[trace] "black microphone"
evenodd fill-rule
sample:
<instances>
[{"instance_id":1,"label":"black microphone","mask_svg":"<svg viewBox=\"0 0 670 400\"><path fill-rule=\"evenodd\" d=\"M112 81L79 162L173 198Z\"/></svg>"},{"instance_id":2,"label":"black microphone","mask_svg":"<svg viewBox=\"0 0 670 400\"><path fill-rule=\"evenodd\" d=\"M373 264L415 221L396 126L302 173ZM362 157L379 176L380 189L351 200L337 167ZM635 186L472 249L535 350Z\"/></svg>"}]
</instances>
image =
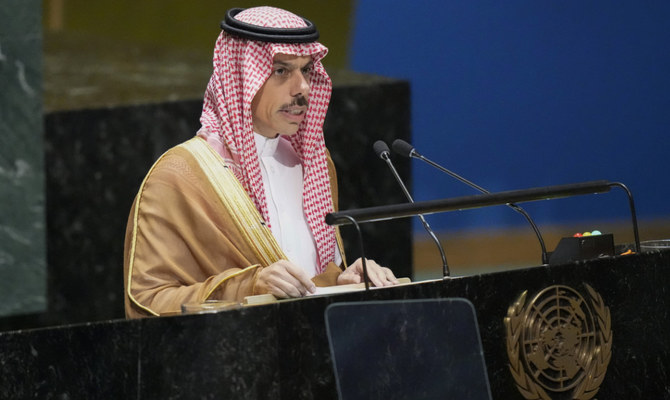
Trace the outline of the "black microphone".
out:
<instances>
[{"instance_id":1,"label":"black microphone","mask_svg":"<svg viewBox=\"0 0 670 400\"><path fill-rule=\"evenodd\" d=\"M417 152L415 148L410 144L400 139L396 139L392 144L392 149L398 154L410 158L416 158L430 165L475 189L482 193L489 194L489 191L464 178L457 174L428 159ZM543 238L538 228L526 211L519 206L513 203L507 203L507 206L524 216L534 231L540 244L542 253L542 263L547 266L548 263L548 256Z\"/></svg>"},{"instance_id":2,"label":"black microphone","mask_svg":"<svg viewBox=\"0 0 670 400\"><path fill-rule=\"evenodd\" d=\"M393 174L396 180L402 189L406 197L410 203L414 203L414 201L406 186L400 177L390 159L390 152L389 148L385 142L379 140L374 143L373 148L378 157L379 157L386 162ZM428 233L436 244L439 250L442 259L443 267L443 277L449 277L450 274L445 254L442 246L439 240L425 219L423 215L419 214L418 216L423 224L424 228Z\"/></svg>"}]
</instances>

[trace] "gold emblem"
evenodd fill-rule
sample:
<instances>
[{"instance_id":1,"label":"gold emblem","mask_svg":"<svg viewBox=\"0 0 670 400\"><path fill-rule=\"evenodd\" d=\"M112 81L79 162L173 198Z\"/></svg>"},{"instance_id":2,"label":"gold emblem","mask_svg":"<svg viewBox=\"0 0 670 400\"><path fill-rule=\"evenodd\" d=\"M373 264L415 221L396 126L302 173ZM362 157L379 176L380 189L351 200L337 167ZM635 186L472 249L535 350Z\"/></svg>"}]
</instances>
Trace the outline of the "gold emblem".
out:
<instances>
[{"instance_id":1,"label":"gold emblem","mask_svg":"<svg viewBox=\"0 0 670 400\"><path fill-rule=\"evenodd\" d=\"M514 304L509 307L507 315L504 321L507 332L507 351L510 363L510 370L520 392L528 400L540 399L550 400L553 394L563 397L569 394L572 399L585 400L593 398L598 391L603 380L611 357L612 335L610 313L599 294L588 285L584 284L588 293L588 301L577 291L567 286L555 285L542 290L526 305L527 290L523 292Z\"/></svg>"}]
</instances>

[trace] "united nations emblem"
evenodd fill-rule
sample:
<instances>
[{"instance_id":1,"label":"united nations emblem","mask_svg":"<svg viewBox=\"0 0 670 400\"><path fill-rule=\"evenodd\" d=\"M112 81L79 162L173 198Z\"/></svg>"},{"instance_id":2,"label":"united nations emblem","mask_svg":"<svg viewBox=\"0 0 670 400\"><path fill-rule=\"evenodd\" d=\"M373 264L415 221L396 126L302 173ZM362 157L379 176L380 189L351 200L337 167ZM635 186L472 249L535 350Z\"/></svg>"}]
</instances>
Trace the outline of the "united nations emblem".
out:
<instances>
[{"instance_id":1,"label":"united nations emblem","mask_svg":"<svg viewBox=\"0 0 670 400\"><path fill-rule=\"evenodd\" d=\"M504 321L507 332L507 351L510 363L510 370L520 392L528 400L539 399L566 398L583 400L590 399L597 393L604 378L611 356L612 337L610 313L599 294L588 285L584 284L588 293L588 301L577 291L567 286L555 285L542 290L526 305L527 291L523 292L517 300L508 310L507 316Z\"/></svg>"}]
</instances>

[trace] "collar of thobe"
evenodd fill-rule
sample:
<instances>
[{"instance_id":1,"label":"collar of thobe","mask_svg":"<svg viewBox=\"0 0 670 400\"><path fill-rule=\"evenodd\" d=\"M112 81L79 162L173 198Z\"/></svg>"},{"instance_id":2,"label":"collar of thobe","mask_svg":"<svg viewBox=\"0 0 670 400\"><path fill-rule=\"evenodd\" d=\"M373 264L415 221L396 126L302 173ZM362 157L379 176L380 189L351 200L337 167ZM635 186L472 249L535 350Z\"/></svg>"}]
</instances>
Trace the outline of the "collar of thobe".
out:
<instances>
[{"instance_id":1,"label":"collar of thobe","mask_svg":"<svg viewBox=\"0 0 670 400\"><path fill-rule=\"evenodd\" d=\"M269 138L254 132L255 141L258 154L259 157L269 157L274 156L277 150L281 136L278 136L274 138Z\"/></svg>"}]
</instances>

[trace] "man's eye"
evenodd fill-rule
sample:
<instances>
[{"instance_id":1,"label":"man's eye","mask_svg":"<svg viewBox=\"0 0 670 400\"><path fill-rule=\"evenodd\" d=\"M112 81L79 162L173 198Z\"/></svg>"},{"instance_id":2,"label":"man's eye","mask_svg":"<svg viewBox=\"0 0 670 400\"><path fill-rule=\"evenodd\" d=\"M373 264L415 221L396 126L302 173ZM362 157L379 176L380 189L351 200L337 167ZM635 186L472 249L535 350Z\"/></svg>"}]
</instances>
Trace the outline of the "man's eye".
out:
<instances>
[{"instance_id":1,"label":"man's eye","mask_svg":"<svg viewBox=\"0 0 670 400\"><path fill-rule=\"evenodd\" d=\"M286 69L282 68L277 68L279 69L275 69L274 72L276 75L281 76L285 74L286 73Z\"/></svg>"},{"instance_id":2,"label":"man's eye","mask_svg":"<svg viewBox=\"0 0 670 400\"><path fill-rule=\"evenodd\" d=\"M304 73L302 74L309 74L313 71L313 67L312 66L308 66L308 67L303 68L302 72Z\"/></svg>"}]
</instances>

